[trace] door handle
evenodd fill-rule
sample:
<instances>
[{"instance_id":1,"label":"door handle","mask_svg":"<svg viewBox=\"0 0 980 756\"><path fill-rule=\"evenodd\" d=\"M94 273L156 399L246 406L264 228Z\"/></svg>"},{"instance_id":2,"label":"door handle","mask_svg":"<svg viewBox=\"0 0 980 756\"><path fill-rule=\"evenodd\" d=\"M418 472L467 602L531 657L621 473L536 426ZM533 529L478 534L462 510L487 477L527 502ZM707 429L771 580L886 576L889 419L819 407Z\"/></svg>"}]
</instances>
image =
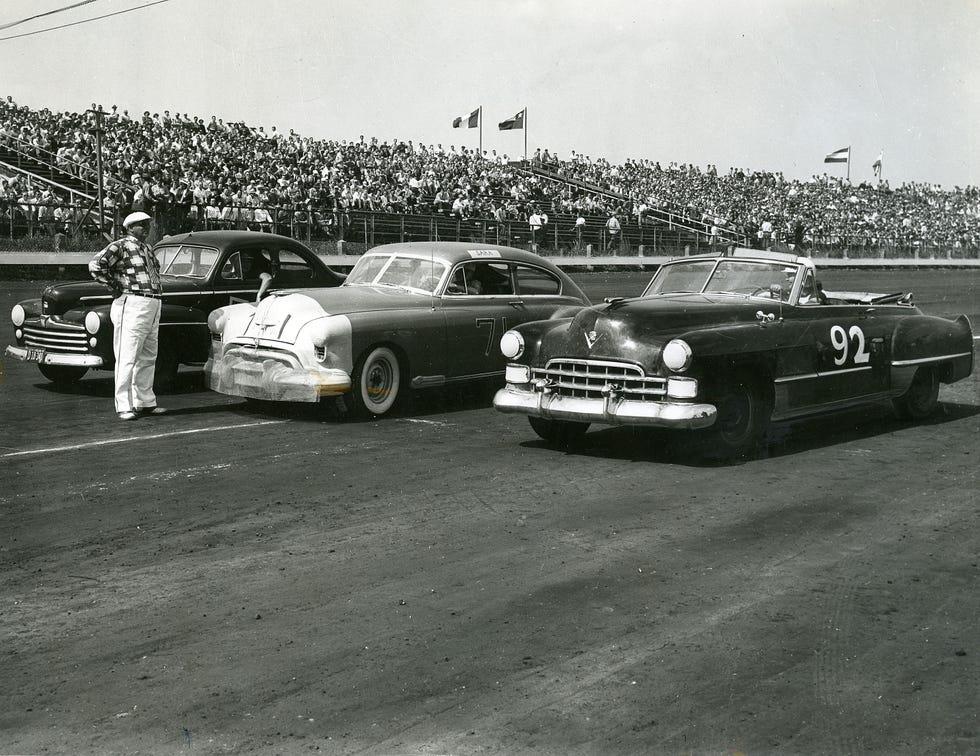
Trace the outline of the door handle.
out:
<instances>
[{"instance_id":1,"label":"door handle","mask_svg":"<svg viewBox=\"0 0 980 756\"><path fill-rule=\"evenodd\" d=\"M512 300L507 303L511 306L517 307L520 306L524 306L524 304L523 300L517 299L519 300Z\"/></svg>"}]
</instances>

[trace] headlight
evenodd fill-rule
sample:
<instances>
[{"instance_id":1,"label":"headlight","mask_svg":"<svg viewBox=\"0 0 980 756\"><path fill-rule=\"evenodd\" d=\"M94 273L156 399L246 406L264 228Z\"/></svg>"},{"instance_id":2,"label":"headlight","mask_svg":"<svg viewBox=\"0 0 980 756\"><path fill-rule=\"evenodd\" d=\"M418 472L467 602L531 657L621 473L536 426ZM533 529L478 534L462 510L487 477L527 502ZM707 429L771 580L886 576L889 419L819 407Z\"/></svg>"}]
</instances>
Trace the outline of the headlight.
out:
<instances>
[{"instance_id":1,"label":"headlight","mask_svg":"<svg viewBox=\"0 0 980 756\"><path fill-rule=\"evenodd\" d=\"M85 315L84 323L86 331L93 335L97 334L101 326L101 318L97 312L90 311Z\"/></svg>"},{"instance_id":2,"label":"headlight","mask_svg":"<svg viewBox=\"0 0 980 756\"><path fill-rule=\"evenodd\" d=\"M218 335L222 334L225 322L225 315L220 308L211 312L208 317L208 327L211 332Z\"/></svg>"},{"instance_id":3,"label":"headlight","mask_svg":"<svg viewBox=\"0 0 980 756\"><path fill-rule=\"evenodd\" d=\"M19 303L11 309L11 318L14 326L17 327L21 326L25 322L26 314L24 309Z\"/></svg>"},{"instance_id":4,"label":"headlight","mask_svg":"<svg viewBox=\"0 0 980 756\"><path fill-rule=\"evenodd\" d=\"M673 371L682 372L690 366L692 357L692 351L689 345L681 339L674 339L667 343L664 348L662 354L662 359L665 366Z\"/></svg>"},{"instance_id":5,"label":"headlight","mask_svg":"<svg viewBox=\"0 0 980 756\"><path fill-rule=\"evenodd\" d=\"M503 355L509 359L514 359L518 358L524 353L525 345L524 339L520 333L516 331L511 330L504 333L500 341L500 349Z\"/></svg>"}]
</instances>

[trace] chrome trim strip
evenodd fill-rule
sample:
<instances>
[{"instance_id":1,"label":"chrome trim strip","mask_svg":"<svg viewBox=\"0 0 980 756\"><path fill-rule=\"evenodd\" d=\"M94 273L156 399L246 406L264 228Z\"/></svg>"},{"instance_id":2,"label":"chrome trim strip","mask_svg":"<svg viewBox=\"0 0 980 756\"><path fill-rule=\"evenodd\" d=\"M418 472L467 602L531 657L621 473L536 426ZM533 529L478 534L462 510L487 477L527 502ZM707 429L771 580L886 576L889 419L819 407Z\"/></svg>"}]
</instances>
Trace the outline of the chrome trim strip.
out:
<instances>
[{"instance_id":1,"label":"chrome trim strip","mask_svg":"<svg viewBox=\"0 0 980 756\"><path fill-rule=\"evenodd\" d=\"M955 359L972 356L972 352L964 352L955 354L945 355L934 357L923 358L908 360L891 361L891 367L903 367Z\"/></svg>"},{"instance_id":2,"label":"chrome trim strip","mask_svg":"<svg viewBox=\"0 0 980 756\"><path fill-rule=\"evenodd\" d=\"M851 373L873 370L873 366L851 368L800 375L782 377L774 379L774 383L785 383L804 380L811 380L817 378L826 378Z\"/></svg>"}]
</instances>

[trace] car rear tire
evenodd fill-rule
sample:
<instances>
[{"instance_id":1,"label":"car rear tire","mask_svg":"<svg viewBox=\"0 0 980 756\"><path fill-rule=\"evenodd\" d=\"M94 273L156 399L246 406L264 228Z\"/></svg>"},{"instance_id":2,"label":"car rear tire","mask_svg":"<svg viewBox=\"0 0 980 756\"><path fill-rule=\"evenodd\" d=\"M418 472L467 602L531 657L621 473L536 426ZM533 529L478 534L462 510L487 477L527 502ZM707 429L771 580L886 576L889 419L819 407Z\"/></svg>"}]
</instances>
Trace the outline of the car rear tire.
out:
<instances>
[{"instance_id":1,"label":"car rear tire","mask_svg":"<svg viewBox=\"0 0 980 756\"><path fill-rule=\"evenodd\" d=\"M702 452L706 457L727 460L743 458L756 452L764 439L769 426L772 410L772 402L768 398L761 381L748 370L742 369L726 375L716 394L717 417L714 425L706 430L701 440Z\"/></svg>"},{"instance_id":2,"label":"car rear tire","mask_svg":"<svg viewBox=\"0 0 980 756\"><path fill-rule=\"evenodd\" d=\"M391 411L398 402L401 379L401 367L398 357L392 349L381 345L372 349L358 361L354 371L351 392L347 395L350 413L356 416L382 416Z\"/></svg>"},{"instance_id":3,"label":"car rear tire","mask_svg":"<svg viewBox=\"0 0 980 756\"><path fill-rule=\"evenodd\" d=\"M72 366L39 364L38 366L41 373L46 379L57 385L68 385L76 383L87 373L89 368Z\"/></svg>"},{"instance_id":4,"label":"car rear tire","mask_svg":"<svg viewBox=\"0 0 980 756\"><path fill-rule=\"evenodd\" d=\"M549 419L529 415L528 419L532 428L539 437L553 446L561 448L567 448L579 444L589 428L590 423Z\"/></svg>"},{"instance_id":5,"label":"car rear tire","mask_svg":"<svg viewBox=\"0 0 980 756\"><path fill-rule=\"evenodd\" d=\"M938 396L940 383L938 373L934 368L927 366L920 366L917 370L909 387L903 395L893 400L893 405L895 413L900 419L914 421L925 419L934 413L938 405Z\"/></svg>"}]
</instances>

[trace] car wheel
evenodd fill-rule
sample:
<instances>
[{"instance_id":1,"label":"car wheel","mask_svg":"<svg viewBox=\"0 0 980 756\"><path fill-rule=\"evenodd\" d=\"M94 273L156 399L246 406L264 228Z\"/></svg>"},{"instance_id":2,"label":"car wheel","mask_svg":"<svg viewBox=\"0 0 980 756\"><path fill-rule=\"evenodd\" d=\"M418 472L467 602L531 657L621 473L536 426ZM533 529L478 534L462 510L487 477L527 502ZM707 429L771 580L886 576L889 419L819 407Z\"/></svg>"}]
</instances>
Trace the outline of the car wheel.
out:
<instances>
[{"instance_id":1,"label":"car wheel","mask_svg":"<svg viewBox=\"0 0 980 756\"><path fill-rule=\"evenodd\" d=\"M772 409L771 403L766 397L760 381L745 369L727 375L716 398L717 415L715 423L707 430L703 439L703 452L705 456L727 459L746 457L755 451L763 440L769 425Z\"/></svg>"},{"instance_id":2,"label":"car wheel","mask_svg":"<svg viewBox=\"0 0 980 756\"><path fill-rule=\"evenodd\" d=\"M89 368L72 366L39 364L38 366L41 373L46 379L58 385L67 385L77 383L87 372Z\"/></svg>"},{"instance_id":3,"label":"car wheel","mask_svg":"<svg viewBox=\"0 0 980 756\"><path fill-rule=\"evenodd\" d=\"M893 400L894 411L899 418L905 420L921 420L931 415L938 405L938 397L940 381L935 369L925 366L920 366L917 370L909 387L903 395Z\"/></svg>"},{"instance_id":4,"label":"car wheel","mask_svg":"<svg viewBox=\"0 0 980 756\"><path fill-rule=\"evenodd\" d=\"M529 416L528 420L532 428L538 436L550 444L562 448L572 447L580 442L589 428L589 423L548 419L539 417Z\"/></svg>"},{"instance_id":5,"label":"car wheel","mask_svg":"<svg viewBox=\"0 0 980 756\"><path fill-rule=\"evenodd\" d=\"M154 391L166 390L174 385L178 374L180 364L175 351L173 348L161 345L159 349L155 364L154 381Z\"/></svg>"},{"instance_id":6,"label":"car wheel","mask_svg":"<svg viewBox=\"0 0 980 756\"><path fill-rule=\"evenodd\" d=\"M381 416L392 410L398 400L401 378L401 367L397 356L390 348L378 346L372 349L360 360L354 372L351 391L348 396L350 400L349 408L355 416Z\"/></svg>"}]
</instances>

